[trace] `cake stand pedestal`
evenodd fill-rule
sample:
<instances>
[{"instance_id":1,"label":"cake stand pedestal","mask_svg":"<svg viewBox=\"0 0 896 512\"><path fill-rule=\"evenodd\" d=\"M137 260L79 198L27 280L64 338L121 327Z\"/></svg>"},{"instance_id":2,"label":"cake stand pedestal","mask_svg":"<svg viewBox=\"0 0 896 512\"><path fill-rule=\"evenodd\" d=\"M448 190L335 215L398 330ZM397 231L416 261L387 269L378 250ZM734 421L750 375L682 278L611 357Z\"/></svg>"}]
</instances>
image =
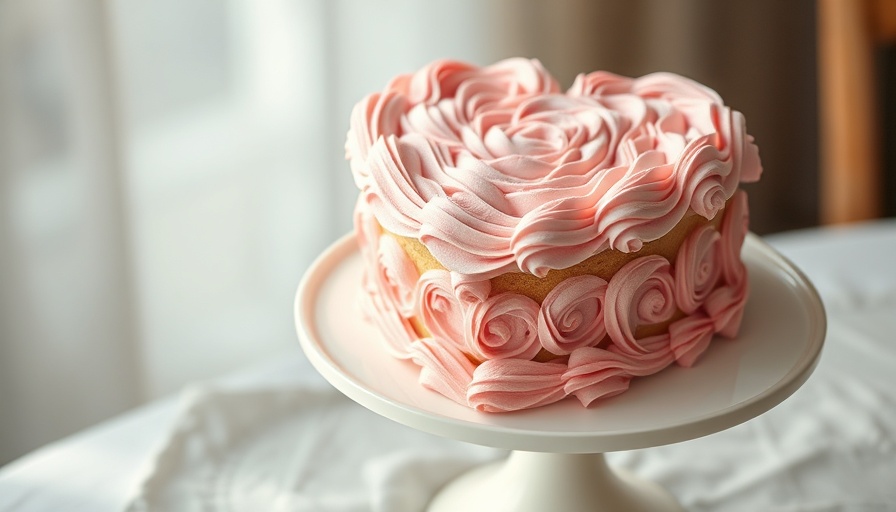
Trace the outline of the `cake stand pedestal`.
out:
<instances>
[{"instance_id":1,"label":"cake stand pedestal","mask_svg":"<svg viewBox=\"0 0 896 512\"><path fill-rule=\"evenodd\" d=\"M692 439L724 430L764 413L791 395L808 379L820 357L827 325L823 305L812 285L799 270L754 235L748 235L742 254L749 270L751 294L737 340L716 339L694 368L671 367L655 375L633 380L628 392L585 409L573 398L532 410L495 414L477 412L418 385L416 365L393 358L382 349L376 330L361 319L354 297L360 283L361 263L353 237L344 237L322 254L303 278L295 302L296 325L303 350L315 368L337 389L366 408L412 428L466 442L512 450L508 459L471 470L445 486L431 501L428 512L487 512L585 511L670 512L683 510L674 498L658 485L607 466L603 453L658 446Z\"/></svg>"},{"instance_id":2,"label":"cake stand pedestal","mask_svg":"<svg viewBox=\"0 0 896 512\"><path fill-rule=\"evenodd\" d=\"M531 512L555 510L566 512L622 511L629 512L681 512L685 511L671 494L657 484L637 477L628 472L610 469L603 454L561 454L541 452L512 451L508 459L478 467L462 475L445 486L433 499L426 512L452 512L463 511L484 512L498 511Z\"/></svg>"}]
</instances>

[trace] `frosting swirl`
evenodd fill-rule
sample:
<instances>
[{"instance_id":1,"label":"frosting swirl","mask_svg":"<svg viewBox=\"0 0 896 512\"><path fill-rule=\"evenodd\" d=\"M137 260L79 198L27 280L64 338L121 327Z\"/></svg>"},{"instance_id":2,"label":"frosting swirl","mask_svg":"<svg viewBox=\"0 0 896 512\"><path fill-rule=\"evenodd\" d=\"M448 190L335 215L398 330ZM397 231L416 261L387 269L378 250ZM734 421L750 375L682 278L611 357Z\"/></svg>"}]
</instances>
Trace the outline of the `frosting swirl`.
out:
<instances>
[{"instance_id":1,"label":"frosting swirl","mask_svg":"<svg viewBox=\"0 0 896 512\"><path fill-rule=\"evenodd\" d=\"M566 396L563 381L563 376L567 369L566 365L557 363L541 363L518 359L486 361L477 367L473 373L473 377L467 391L467 402L475 409L488 412L505 412L541 406L556 402Z\"/></svg>"},{"instance_id":2,"label":"frosting swirl","mask_svg":"<svg viewBox=\"0 0 896 512\"><path fill-rule=\"evenodd\" d=\"M673 291L674 287L670 262L661 256L649 255L630 261L619 270L610 281L606 293L606 316L605 321L608 333L616 346L623 352L634 355L650 352L646 344L654 341L651 337L644 340L635 339L635 331L638 326L663 322L669 320L676 309Z\"/></svg>"},{"instance_id":3,"label":"frosting swirl","mask_svg":"<svg viewBox=\"0 0 896 512\"><path fill-rule=\"evenodd\" d=\"M386 350L395 357L405 359L410 358L410 346L417 337L415 330L406 316L408 295L416 284L416 269L402 250L400 254L394 252L395 247L389 248L389 236L381 234L381 230L364 203L359 201L356 207L354 219L356 237L362 257L366 262L361 281L360 305L363 315L378 327ZM414 282L411 288L405 288L413 278ZM386 248L380 245L386 240ZM387 265L394 269L387 271Z\"/></svg>"},{"instance_id":4,"label":"frosting swirl","mask_svg":"<svg viewBox=\"0 0 896 512\"><path fill-rule=\"evenodd\" d=\"M417 315L431 335L442 342L451 344L460 349L466 348L466 344L463 329L463 307L455 295L451 281L451 277L446 270L428 270L422 275L417 283L416 292Z\"/></svg>"},{"instance_id":5,"label":"frosting swirl","mask_svg":"<svg viewBox=\"0 0 896 512\"><path fill-rule=\"evenodd\" d=\"M379 289L384 295L384 299L394 304L399 313L403 316L409 317L413 314L415 307L415 302L414 290L420 276L415 266L398 243L393 237L384 234L380 236L377 252L379 263L375 277Z\"/></svg>"},{"instance_id":6,"label":"frosting swirl","mask_svg":"<svg viewBox=\"0 0 896 512\"><path fill-rule=\"evenodd\" d=\"M422 385L439 393L459 403L466 403L467 389L472 378L475 366L464 354L453 345L445 344L431 338L423 338L412 343L410 350L412 361L421 367L418 380Z\"/></svg>"},{"instance_id":7,"label":"frosting swirl","mask_svg":"<svg viewBox=\"0 0 896 512\"><path fill-rule=\"evenodd\" d=\"M685 78L664 72L631 79L602 72L581 75L565 94L538 61L512 58L484 68L452 61L437 61L412 74L398 76L383 91L364 98L354 109L345 148L362 198L385 229L396 234L420 239L437 260L450 270L482 279L518 269L542 277L551 269L571 266L608 247L629 253L667 233L690 209L707 218L714 217L742 182L758 180L761 169L756 148L746 131L742 114L724 105L716 92Z\"/></svg>"},{"instance_id":8,"label":"frosting swirl","mask_svg":"<svg viewBox=\"0 0 896 512\"><path fill-rule=\"evenodd\" d=\"M675 298L678 306L684 313L691 314L699 308L713 289L721 272L719 251L721 246L721 236L711 225L705 225L698 228L687 237L678 252L675 262Z\"/></svg>"},{"instance_id":9,"label":"frosting swirl","mask_svg":"<svg viewBox=\"0 0 896 512\"><path fill-rule=\"evenodd\" d=\"M567 372L563 376L565 393L575 395L586 406L598 399L614 396L628 389L631 378L653 374L665 368L675 359L668 343L664 340L658 340L646 345L645 353L636 355L623 353L613 346L606 350L594 347L579 348L570 355Z\"/></svg>"},{"instance_id":10,"label":"frosting swirl","mask_svg":"<svg viewBox=\"0 0 896 512\"><path fill-rule=\"evenodd\" d=\"M745 192L739 191L732 199L730 206L727 210L721 227L722 237L722 273L727 283L733 285L739 284L746 276L746 268L740 256L742 247L749 229L749 214L747 196Z\"/></svg>"},{"instance_id":11,"label":"frosting swirl","mask_svg":"<svg viewBox=\"0 0 896 512\"><path fill-rule=\"evenodd\" d=\"M541 348L538 340L536 319L540 306L530 298L514 293L506 292L489 297L484 301L475 303L466 311L465 318L466 338L472 355L482 361L507 358L532 359Z\"/></svg>"},{"instance_id":12,"label":"frosting swirl","mask_svg":"<svg viewBox=\"0 0 896 512\"><path fill-rule=\"evenodd\" d=\"M566 279L559 284L545 297L538 315L538 335L542 346L553 354L565 355L580 347L594 345L601 341L606 334L603 317L604 299L608 283L602 278L591 275L582 275Z\"/></svg>"},{"instance_id":13,"label":"frosting swirl","mask_svg":"<svg viewBox=\"0 0 896 512\"><path fill-rule=\"evenodd\" d=\"M671 324L669 328L670 338L670 347L678 364L685 367L691 367L708 347L710 343L715 330L713 320L703 313L699 313L681 319Z\"/></svg>"}]
</instances>

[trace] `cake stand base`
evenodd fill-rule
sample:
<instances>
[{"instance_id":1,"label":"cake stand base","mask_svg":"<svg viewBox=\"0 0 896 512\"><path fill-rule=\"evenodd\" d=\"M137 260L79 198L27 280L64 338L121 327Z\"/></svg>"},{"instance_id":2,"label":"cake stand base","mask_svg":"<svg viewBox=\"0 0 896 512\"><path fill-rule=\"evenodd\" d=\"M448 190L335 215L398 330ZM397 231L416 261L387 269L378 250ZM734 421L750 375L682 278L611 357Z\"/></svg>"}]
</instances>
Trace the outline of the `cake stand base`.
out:
<instances>
[{"instance_id":1,"label":"cake stand base","mask_svg":"<svg viewBox=\"0 0 896 512\"><path fill-rule=\"evenodd\" d=\"M437 493L426 512L455 512L459 510L470 512L539 512L547 510L561 510L565 512L684 512L682 508L671 494L657 484L637 478L630 473L612 470L607 464L603 454L565 454L519 451L513 451L508 459L474 468L449 483Z\"/></svg>"}]
</instances>

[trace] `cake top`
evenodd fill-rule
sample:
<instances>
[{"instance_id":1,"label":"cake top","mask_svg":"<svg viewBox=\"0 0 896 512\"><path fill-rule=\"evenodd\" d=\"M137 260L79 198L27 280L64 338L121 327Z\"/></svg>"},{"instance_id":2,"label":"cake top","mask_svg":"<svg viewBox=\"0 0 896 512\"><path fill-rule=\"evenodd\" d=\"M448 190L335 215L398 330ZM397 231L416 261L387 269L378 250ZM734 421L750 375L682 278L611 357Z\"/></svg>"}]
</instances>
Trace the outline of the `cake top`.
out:
<instances>
[{"instance_id":1,"label":"cake top","mask_svg":"<svg viewBox=\"0 0 896 512\"><path fill-rule=\"evenodd\" d=\"M366 96L353 110L345 149L360 193L382 227L396 235L419 239L442 265L457 273L485 279L507 272L521 271L542 277L551 269L570 267L607 248L631 253L668 233L690 211L712 220L742 183L758 180L762 170L754 140L746 132L743 114L726 106L715 91L682 76L662 72L633 79L601 71L579 75L566 93L537 60L515 58L484 67L450 60L435 61L414 73L395 77L383 91Z\"/></svg>"}]
</instances>

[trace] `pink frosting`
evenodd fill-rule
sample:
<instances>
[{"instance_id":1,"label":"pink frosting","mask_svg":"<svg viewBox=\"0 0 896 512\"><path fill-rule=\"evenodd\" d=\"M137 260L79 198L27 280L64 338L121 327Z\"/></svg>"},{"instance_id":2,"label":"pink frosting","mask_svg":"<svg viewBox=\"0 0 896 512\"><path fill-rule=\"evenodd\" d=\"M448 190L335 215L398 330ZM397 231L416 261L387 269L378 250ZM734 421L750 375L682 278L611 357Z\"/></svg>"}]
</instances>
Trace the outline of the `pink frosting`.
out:
<instances>
[{"instance_id":1,"label":"pink frosting","mask_svg":"<svg viewBox=\"0 0 896 512\"><path fill-rule=\"evenodd\" d=\"M377 250L380 265L376 268L380 271L375 274L378 288L387 296L387 300L394 304L401 315L407 317L413 315L415 308L415 299L414 290L420 276L414 264L394 238L388 235L381 235Z\"/></svg>"},{"instance_id":2,"label":"pink frosting","mask_svg":"<svg viewBox=\"0 0 896 512\"><path fill-rule=\"evenodd\" d=\"M721 271L721 257L719 253L721 249L721 236L711 225L704 225L694 230L685 240L680 248L676 258L675 273L675 297L678 307L685 313L690 314L697 310L703 303L715 286Z\"/></svg>"},{"instance_id":3,"label":"pink frosting","mask_svg":"<svg viewBox=\"0 0 896 512\"><path fill-rule=\"evenodd\" d=\"M489 297L484 301L473 304L465 313L465 336L472 354L481 361L496 359L532 359L541 349L538 339L536 321L539 309L538 303L522 295L506 292Z\"/></svg>"},{"instance_id":4,"label":"pink frosting","mask_svg":"<svg viewBox=\"0 0 896 512\"><path fill-rule=\"evenodd\" d=\"M726 282L730 285L738 285L746 277L746 269L741 257L741 250L749 228L749 214L747 196L745 192L739 191L733 198L723 220L721 228L722 234L722 273Z\"/></svg>"},{"instance_id":5,"label":"pink frosting","mask_svg":"<svg viewBox=\"0 0 896 512\"><path fill-rule=\"evenodd\" d=\"M385 349L395 357L404 359L411 358L410 347L412 342L417 339L417 335L406 315L406 308L401 307L402 297L406 296L408 282L411 278L394 280L384 265L384 259L389 265L414 266L407 257L393 254L394 258L388 257L382 259L381 254L388 253L389 249L380 250L380 243L390 237L380 234L379 227L363 202L358 202L355 213L355 231L362 257L367 263L362 278L362 292L360 296L360 305L364 316L378 327L385 342ZM397 275L412 275L410 269L398 269Z\"/></svg>"},{"instance_id":6,"label":"pink frosting","mask_svg":"<svg viewBox=\"0 0 896 512\"><path fill-rule=\"evenodd\" d=\"M565 94L537 61L510 59L485 68L451 61L438 61L413 74L399 76L380 93L368 96L354 108L346 148L355 181L361 191L355 213L355 230L365 267L360 296L365 315L377 324L387 351L421 366L420 383L452 399L481 411L500 412L542 406L573 394L585 405L626 391L632 378L653 374L675 362L682 366L696 365L715 334L735 337L742 321L750 284L740 254L748 228L747 198L737 185L760 179L759 153L745 129L743 115L726 107L714 91L680 76L662 73L632 79L602 72L581 75ZM606 248L638 252L644 243L662 237L691 210L710 220L728 204L719 232L705 224L689 234L672 264L661 256L643 256L626 263L608 282L590 275L572 277L558 284L540 304L522 295L507 292L493 295L489 278L508 271L522 271L543 277L549 270L571 266ZM432 270L420 275L395 238L382 231L420 239L447 270ZM684 314L662 334L636 339L638 326L669 321L677 310ZM432 336L421 339L410 322L416 315ZM532 360L543 348L560 358L545 363Z\"/></svg>"},{"instance_id":7,"label":"pink frosting","mask_svg":"<svg viewBox=\"0 0 896 512\"><path fill-rule=\"evenodd\" d=\"M719 288L713 291L708 297L704 307L714 324L716 332L728 338L734 338L739 332L744 310L749 292L749 283L747 279L742 279L740 283Z\"/></svg>"},{"instance_id":8,"label":"pink frosting","mask_svg":"<svg viewBox=\"0 0 896 512\"><path fill-rule=\"evenodd\" d=\"M450 275L454 292L460 302L465 306L469 306L478 302L485 301L490 294L491 290L491 283L487 280L480 280L472 279L466 275L451 272Z\"/></svg>"},{"instance_id":9,"label":"pink frosting","mask_svg":"<svg viewBox=\"0 0 896 512\"><path fill-rule=\"evenodd\" d=\"M632 377L650 375L659 371L666 367L673 361L674 357L667 340L658 340L645 346L645 353L637 355L626 354L615 350L615 345L608 350L591 347L587 347L576 350L570 355L567 372L563 376L565 383L565 393L574 395L586 406L598 399L614 396L627 390Z\"/></svg>"},{"instance_id":10,"label":"pink frosting","mask_svg":"<svg viewBox=\"0 0 896 512\"><path fill-rule=\"evenodd\" d=\"M459 349L465 349L466 345L463 328L464 323L463 308L454 291L449 273L444 270L429 270L421 276L416 286L417 305L416 314L433 337L443 342L451 344Z\"/></svg>"},{"instance_id":11,"label":"pink frosting","mask_svg":"<svg viewBox=\"0 0 896 512\"><path fill-rule=\"evenodd\" d=\"M722 273L726 286L715 289L707 298L703 307L713 320L716 332L730 338L735 337L739 331L749 290L746 268L740 256L742 246L748 231L749 216L746 192L739 191L733 198L722 222Z\"/></svg>"},{"instance_id":12,"label":"pink frosting","mask_svg":"<svg viewBox=\"0 0 896 512\"><path fill-rule=\"evenodd\" d=\"M624 392L633 378L658 372L674 361L683 366L693 366L707 349L715 332L732 338L739 331L748 292L747 270L738 257L746 232L746 196L738 192L725 214L720 235L709 226L696 228L681 247L674 267L661 256L642 256L624 265L608 283L595 276L576 276L563 281L550 292L541 305L521 295L506 293L491 295L490 282L443 270L426 271L411 287L409 277L398 279L389 276L412 275L407 258L391 253L393 238L382 234L362 201L356 212L356 227L362 255L372 267L365 269L362 299L368 314L379 326L387 350L398 357L409 358L421 367L420 383L464 405L488 412L512 411L545 405L574 394L584 405ZM670 324L668 333L637 339L633 334L639 325L665 321L689 299L699 303L692 313ZM409 288L414 290L415 312L433 337L418 339L402 306ZM542 347L567 358L544 364L531 360ZM714 262L722 271L700 269ZM484 361L477 365L465 353ZM718 286L707 293L710 281ZM609 333L610 344L600 341Z\"/></svg>"},{"instance_id":13,"label":"pink frosting","mask_svg":"<svg viewBox=\"0 0 896 512\"><path fill-rule=\"evenodd\" d=\"M669 329L670 339L670 347L678 364L685 367L692 367L708 347L715 331L713 319L702 313L686 317L671 324Z\"/></svg>"},{"instance_id":14,"label":"pink frosting","mask_svg":"<svg viewBox=\"0 0 896 512\"><path fill-rule=\"evenodd\" d=\"M620 350L631 355L643 354L649 351L645 344L653 342L655 337L640 340L635 338L635 331L638 326L663 322L671 318L676 309L674 297L674 284L669 261L660 256L652 255L635 259L624 265L611 279L606 294L606 316L605 321L609 336Z\"/></svg>"},{"instance_id":15,"label":"pink frosting","mask_svg":"<svg viewBox=\"0 0 896 512\"><path fill-rule=\"evenodd\" d=\"M566 365L557 363L541 363L518 359L486 361L476 368L467 392L467 401L470 406L485 412L504 412L525 409L549 404L566 397L563 381L563 375L567 370Z\"/></svg>"},{"instance_id":16,"label":"pink frosting","mask_svg":"<svg viewBox=\"0 0 896 512\"><path fill-rule=\"evenodd\" d=\"M549 292L542 303L538 317L538 335L542 346L553 354L566 355L578 348L595 345L601 341L607 333L604 324L604 299L607 288L607 282L599 277L591 275L583 275L566 279Z\"/></svg>"},{"instance_id":17,"label":"pink frosting","mask_svg":"<svg viewBox=\"0 0 896 512\"><path fill-rule=\"evenodd\" d=\"M549 269L571 266L608 247L627 252L638 251L644 242L659 238L677 224L689 209L712 219L742 182L758 180L761 170L757 149L745 130L743 116L725 105L714 91L685 78L664 72L633 79L600 72L580 76L570 90L562 94L555 79L535 60L511 59L484 68L452 61L437 61L412 74L397 77L385 89L362 100L353 111L346 149L361 196L384 228L399 235L419 238L443 265L454 272L484 278L519 269L543 277Z\"/></svg>"},{"instance_id":18,"label":"pink frosting","mask_svg":"<svg viewBox=\"0 0 896 512\"><path fill-rule=\"evenodd\" d=\"M365 261L365 269L373 269L378 266L377 257L377 247L380 236L382 232L380 226L370 211L366 203L360 197L356 203L353 218L355 237L359 247L360 252ZM369 276L366 271L364 277L366 282Z\"/></svg>"},{"instance_id":19,"label":"pink frosting","mask_svg":"<svg viewBox=\"0 0 896 512\"><path fill-rule=\"evenodd\" d=\"M446 344L432 338L423 338L413 343L410 350L412 361L421 367L419 381L422 385L439 393L459 403L466 403L467 389L471 381L475 366L454 344Z\"/></svg>"}]
</instances>

